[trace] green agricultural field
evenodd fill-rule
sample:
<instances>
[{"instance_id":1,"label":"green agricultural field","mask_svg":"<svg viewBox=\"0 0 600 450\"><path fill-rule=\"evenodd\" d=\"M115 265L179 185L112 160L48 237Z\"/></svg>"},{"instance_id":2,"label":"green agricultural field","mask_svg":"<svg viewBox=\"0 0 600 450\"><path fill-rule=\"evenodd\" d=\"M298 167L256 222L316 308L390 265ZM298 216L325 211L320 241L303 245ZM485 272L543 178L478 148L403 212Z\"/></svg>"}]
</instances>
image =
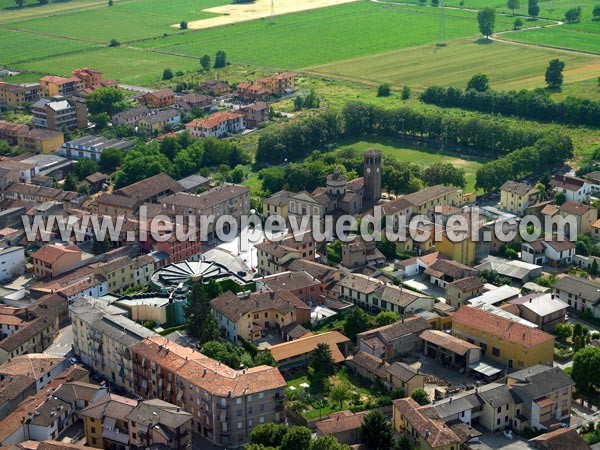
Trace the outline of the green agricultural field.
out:
<instances>
[{"instance_id":1,"label":"green agricultural field","mask_svg":"<svg viewBox=\"0 0 600 450\"><path fill-rule=\"evenodd\" d=\"M410 147L400 141L379 136L357 141L346 141L341 142L340 149L351 148L361 151L371 148L376 148L382 151L383 155L392 157L400 162L420 164L423 169L437 162L446 162L451 163L455 166L465 169L467 184L465 188L465 192L474 192L475 178L477 169L482 166L485 161L473 159L462 159L454 153L447 153L437 150L432 150L419 147Z\"/></svg>"},{"instance_id":2,"label":"green agricultural field","mask_svg":"<svg viewBox=\"0 0 600 450\"><path fill-rule=\"evenodd\" d=\"M402 48L406 48L438 41L439 14L414 7L387 6L364 1L349 4L277 17L274 24L264 20L241 23L234 25L141 42L133 45L145 48L155 48L167 53L200 56L205 53L213 54L220 49L226 50L229 59L235 62L278 68L288 68L292 69ZM446 17L446 34L448 38L476 35L478 31L475 13L463 11L455 11ZM499 18L499 26L510 29L511 23L503 23Z\"/></svg>"},{"instance_id":3,"label":"green agricultural field","mask_svg":"<svg viewBox=\"0 0 600 450\"><path fill-rule=\"evenodd\" d=\"M545 49L498 42L487 42L471 39L462 39L449 42L448 46L440 48L432 44L312 67L305 70L311 73L374 84L386 82L398 87L405 85L417 88L423 88L431 84L464 87L472 75L477 72L485 73L490 77L492 86L498 89L512 89L541 87L545 85L544 74L549 60L558 57L566 63L565 83L571 83L594 78L600 76L600 58L594 56L571 54L549 49Z\"/></svg>"},{"instance_id":4,"label":"green agricultural field","mask_svg":"<svg viewBox=\"0 0 600 450\"><path fill-rule=\"evenodd\" d=\"M578 24L572 24L521 31L517 32L506 33L501 37L517 41L543 45L546 46L553 46L596 53L600 54L600 21L593 21L589 20Z\"/></svg>"},{"instance_id":5,"label":"green agricultural field","mask_svg":"<svg viewBox=\"0 0 600 450\"><path fill-rule=\"evenodd\" d=\"M34 34L0 29L0 66L11 66L22 61L45 58L51 56L71 53L93 48L98 46L85 42L49 37L43 37Z\"/></svg>"},{"instance_id":6,"label":"green agricultural field","mask_svg":"<svg viewBox=\"0 0 600 450\"><path fill-rule=\"evenodd\" d=\"M4 24L9 22L20 21L40 17L47 17L53 15L61 14L93 8L106 7L108 0L74 0L58 1L44 5L40 5L38 1L32 0L26 0L22 8L17 7L14 0L0 0L0 23ZM120 0L122 2L131 0Z\"/></svg>"}]
</instances>

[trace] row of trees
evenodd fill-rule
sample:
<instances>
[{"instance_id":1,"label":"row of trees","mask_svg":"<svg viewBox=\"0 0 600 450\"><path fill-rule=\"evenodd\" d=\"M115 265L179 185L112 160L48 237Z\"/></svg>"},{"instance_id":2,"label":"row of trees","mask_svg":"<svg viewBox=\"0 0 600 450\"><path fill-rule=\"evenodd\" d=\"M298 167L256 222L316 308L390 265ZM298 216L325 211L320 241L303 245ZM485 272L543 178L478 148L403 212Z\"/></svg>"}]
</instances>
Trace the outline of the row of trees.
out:
<instances>
[{"instance_id":1,"label":"row of trees","mask_svg":"<svg viewBox=\"0 0 600 450\"><path fill-rule=\"evenodd\" d=\"M476 188L489 192L499 189L506 181L519 179L533 173L540 173L561 165L573 156L573 144L569 136L558 133L552 133L540 139L533 145L516 150L504 157L488 162L478 169L476 175Z\"/></svg>"},{"instance_id":2,"label":"row of trees","mask_svg":"<svg viewBox=\"0 0 600 450\"><path fill-rule=\"evenodd\" d=\"M488 89L483 91L472 89L463 90L458 88L450 87L430 86L421 94L421 101L443 107L456 107L481 112L517 116L538 121L552 121L572 125L598 126L600 122L600 101L570 97L562 101L554 101L545 89L513 91L496 91Z\"/></svg>"},{"instance_id":3,"label":"row of trees","mask_svg":"<svg viewBox=\"0 0 600 450\"><path fill-rule=\"evenodd\" d=\"M260 135L256 156L257 163L277 164L304 158L314 150L328 151L338 139L373 134L395 137L404 136L431 146L440 146L446 150L473 150L483 155L508 153L519 148L531 145L542 136L541 132L533 126L525 124L513 125L479 117L467 117L445 112L415 110L409 107L388 109L353 101L345 105L340 113L328 111L303 117L292 121L272 126Z\"/></svg>"}]
</instances>

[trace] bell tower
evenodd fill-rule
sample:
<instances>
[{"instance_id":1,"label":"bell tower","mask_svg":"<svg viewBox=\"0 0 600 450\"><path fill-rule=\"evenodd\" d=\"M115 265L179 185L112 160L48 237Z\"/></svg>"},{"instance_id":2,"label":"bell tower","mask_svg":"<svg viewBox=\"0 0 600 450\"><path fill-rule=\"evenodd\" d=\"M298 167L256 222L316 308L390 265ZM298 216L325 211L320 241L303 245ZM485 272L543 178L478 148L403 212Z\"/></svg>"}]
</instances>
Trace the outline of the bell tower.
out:
<instances>
[{"instance_id":1,"label":"bell tower","mask_svg":"<svg viewBox=\"0 0 600 450\"><path fill-rule=\"evenodd\" d=\"M381 151L374 149L369 149L363 153L363 167L364 189L364 198L367 204L373 204L378 202L381 197L382 183L382 155Z\"/></svg>"}]
</instances>

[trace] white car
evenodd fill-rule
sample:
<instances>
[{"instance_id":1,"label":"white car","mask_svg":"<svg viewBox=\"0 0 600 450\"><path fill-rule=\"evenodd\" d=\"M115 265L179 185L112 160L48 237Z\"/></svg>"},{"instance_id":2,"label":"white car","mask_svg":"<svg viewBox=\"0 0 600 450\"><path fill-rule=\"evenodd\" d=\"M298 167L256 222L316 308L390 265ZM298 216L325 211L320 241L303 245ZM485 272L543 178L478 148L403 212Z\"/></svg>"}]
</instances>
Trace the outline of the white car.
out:
<instances>
[{"instance_id":1,"label":"white car","mask_svg":"<svg viewBox=\"0 0 600 450\"><path fill-rule=\"evenodd\" d=\"M506 438L512 440L513 438L512 431L510 430L504 430L503 433L505 437Z\"/></svg>"}]
</instances>

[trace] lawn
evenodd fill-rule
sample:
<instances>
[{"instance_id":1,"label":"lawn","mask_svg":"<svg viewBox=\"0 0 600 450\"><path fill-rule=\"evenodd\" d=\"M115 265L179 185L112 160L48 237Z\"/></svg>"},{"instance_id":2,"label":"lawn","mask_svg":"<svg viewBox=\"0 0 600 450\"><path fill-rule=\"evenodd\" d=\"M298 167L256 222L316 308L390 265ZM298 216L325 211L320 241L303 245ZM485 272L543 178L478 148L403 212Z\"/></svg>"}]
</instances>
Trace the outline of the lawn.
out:
<instances>
[{"instance_id":1,"label":"lawn","mask_svg":"<svg viewBox=\"0 0 600 450\"><path fill-rule=\"evenodd\" d=\"M251 64L269 67L294 69L402 48L406 48L438 41L439 17L437 13L419 8L383 5L364 1L277 17L273 25L267 19L241 23L235 25L145 41L134 45L145 48L155 48L165 52L198 57L205 53L213 54L220 49L225 50L229 59L234 62ZM446 34L448 38L475 35L479 32L474 12L456 11L446 17ZM505 23L506 30L511 24Z\"/></svg>"},{"instance_id":2,"label":"lawn","mask_svg":"<svg viewBox=\"0 0 600 450\"><path fill-rule=\"evenodd\" d=\"M593 56L572 54L549 49L536 48L506 43L469 39L452 40L446 47L438 47L431 44L331 63L305 69L310 73L334 77L376 85L385 82L397 87L404 85L421 89L431 84L464 87L472 75L478 72L487 74L490 78L492 87L498 89L513 89L541 87L545 86L544 74L549 60L558 57L566 63L565 78L567 84L600 77L600 58Z\"/></svg>"},{"instance_id":3,"label":"lawn","mask_svg":"<svg viewBox=\"0 0 600 450\"><path fill-rule=\"evenodd\" d=\"M351 148L361 151L371 148L376 148L382 151L384 157L389 156L401 162L418 164L425 168L436 162L447 162L452 164L457 167L465 168L467 184L465 188L465 192L474 192L475 176L476 172L483 164L483 160L465 159L458 158L455 153L447 153L440 151L417 147L411 147L399 141L400 140L378 136L359 141L342 141L340 144L340 149Z\"/></svg>"},{"instance_id":4,"label":"lawn","mask_svg":"<svg viewBox=\"0 0 600 450\"><path fill-rule=\"evenodd\" d=\"M517 41L578 50L600 54L600 21L593 21L589 20L578 24L572 24L507 33L503 34L501 37Z\"/></svg>"}]
</instances>

